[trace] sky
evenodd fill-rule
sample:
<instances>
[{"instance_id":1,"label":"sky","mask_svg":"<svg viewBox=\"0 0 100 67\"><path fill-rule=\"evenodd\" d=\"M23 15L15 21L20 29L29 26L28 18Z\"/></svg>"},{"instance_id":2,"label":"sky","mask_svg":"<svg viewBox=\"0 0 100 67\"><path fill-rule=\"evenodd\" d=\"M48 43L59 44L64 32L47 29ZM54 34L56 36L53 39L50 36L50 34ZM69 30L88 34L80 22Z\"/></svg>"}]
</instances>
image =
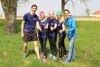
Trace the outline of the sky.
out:
<instances>
[{"instance_id":1,"label":"sky","mask_svg":"<svg viewBox=\"0 0 100 67\"><path fill-rule=\"evenodd\" d=\"M38 8L38 9L36 13L38 16L40 11L44 11L46 14L47 16L48 14L48 12L53 10L55 12L56 14L56 12L61 10L61 0L30 0L30 1L24 4L20 3L17 8L17 16L23 16L25 13L30 12L31 8L32 3L33 4L37 4ZM86 5L84 5L84 4L79 1L81 0L73 0L74 2L73 7L72 4L73 3L69 2L65 5L65 9L69 9L72 15L77 16L86 16L85 8L86 9L88 7L90 10L91 15L92 13L98 10L100 10L100 0L88 0L87 4L89 5L86 7ZM3 10L1 5L1 1L0 3L0 15L4 15Z\"/></svg>"}]
</instances>

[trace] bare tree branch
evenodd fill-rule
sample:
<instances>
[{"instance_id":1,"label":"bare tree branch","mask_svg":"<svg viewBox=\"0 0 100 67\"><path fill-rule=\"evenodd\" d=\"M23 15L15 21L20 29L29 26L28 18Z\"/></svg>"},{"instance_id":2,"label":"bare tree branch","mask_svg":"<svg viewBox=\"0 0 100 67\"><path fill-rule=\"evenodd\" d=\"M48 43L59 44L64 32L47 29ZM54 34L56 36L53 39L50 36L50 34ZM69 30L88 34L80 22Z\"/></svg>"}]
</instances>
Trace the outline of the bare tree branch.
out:
<instances>
[{"instance_id":1,"label":"bare tree branch","mask_svg":"<svg viewBox=\"0 0 100 67\"><path fill-rule=\"evenodd\" d=\"M65 0L65 4L67 4L69 0Z\"/></svg>"},{"instance_id":2,"label":"bare tree branch","mask_svg":"<svg viewBox=\"0 0 100 67\"><path fill-rule=\"evenodd\" d=\"M73 8L74 7L74 3L73 0L69 0L72 4Z\"/></svg>"},{"instance_id":3,"label":"bare tree branch","mask_svg":"<svg viewBox=\"0 0 100 67\"><path fill-rule=\"evenodd\" d=\"M85 4L87 8L88 5L87 2L89 0L80 0L80 2Z\"/></svg>"}]
</instances>

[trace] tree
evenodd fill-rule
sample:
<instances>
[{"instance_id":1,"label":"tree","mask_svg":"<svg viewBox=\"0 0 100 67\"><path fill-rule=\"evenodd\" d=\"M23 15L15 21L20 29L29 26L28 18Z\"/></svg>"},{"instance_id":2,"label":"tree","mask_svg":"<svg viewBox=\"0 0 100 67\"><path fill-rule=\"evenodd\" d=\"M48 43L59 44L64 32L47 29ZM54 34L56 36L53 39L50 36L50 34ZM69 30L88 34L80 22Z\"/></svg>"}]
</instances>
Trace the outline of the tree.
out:
<instances>
[{"instance_id":1,"label":"tree","mask_svg":"<svg viewBox=\"0 0 100 67\"><path fill-rule=\"evenodd\" d=\"M88 8L86 8L85 11L88 17L90 14L90 9Z\"/></svg>"},{"instance_id":2,"label":"tree","mask_svg":"<svg viewBox=\"0 0 100 67\"><path fill-rule=\"evenodd\" d=\"M23 2L27 2L29 0L1 0L1 2L4 13L6 21L6 33L9 34L16 33L16 17L17 9L17 5L20 1L22 3Z\"/></svg>"},{"instance_id":3,"label":"tree","mask_svg":"<svg viewBox=\"0 0 100 67\"><path fill-rule=\"evenodd\" d=\"M64 13L65 5L69 2L71 2L73 5L73 0L61 0L61 8L63 13ZM85 4L87 7L87 1L89 0L80 0L80 2Z\"/></svg>"},{"instance_id":4,"label":"tree","mask_svg":"<svg viewBox=\"0 0 100 67\"><path fill-rule=\"evenodd\" d=\"M16 18L17 4L17 0L1 0L2 7L5 15L6 23L6 30L7 34L14 33L16 32Z\"/></svg>"},{"instance_id":5,"label":"tree","mask_svg":"<svg viewBox=\"0 0 100 67\"><path fill-rule=\"evenodd\" d=\"M61 0L61 9L64 14L65 5L70 1L73 3L73 0Z\"/></svg>"},{"instance_id":6,"label":"tree","mask_svg":"<svg viewBox=\"0 0 100 67\"><path fill-rule=\"evenodd\" d=\"M6 30L7 34L16 33L16 14L17 8L17 4L21 2L22 3L24 3L30 0L1 0L2 7L5 15L6 21ZM64 12L65 5L69 2L69 1L73 3L73 0L61 0L62 11ZM85 3L86 3L87 0L80 0Z\"/></svg>"}]
</instances>

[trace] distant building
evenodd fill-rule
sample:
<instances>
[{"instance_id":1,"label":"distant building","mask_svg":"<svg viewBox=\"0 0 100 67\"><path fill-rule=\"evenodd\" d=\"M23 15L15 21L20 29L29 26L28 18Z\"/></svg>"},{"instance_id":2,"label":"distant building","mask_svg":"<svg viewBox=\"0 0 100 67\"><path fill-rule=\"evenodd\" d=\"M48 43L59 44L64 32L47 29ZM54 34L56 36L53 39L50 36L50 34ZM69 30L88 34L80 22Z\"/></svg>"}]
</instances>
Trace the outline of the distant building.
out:
<instances>
[{"instance_id":1,"label":"distant building","mask_svg":"<svg viewBox=\"0 0 100 67\"><path fill-rule=\"evenodd\" d=\"M100 17L100 10L95 11L97 12L92 13L92 15L90 16L96 17Z\"/></svg>"}]
</instances>

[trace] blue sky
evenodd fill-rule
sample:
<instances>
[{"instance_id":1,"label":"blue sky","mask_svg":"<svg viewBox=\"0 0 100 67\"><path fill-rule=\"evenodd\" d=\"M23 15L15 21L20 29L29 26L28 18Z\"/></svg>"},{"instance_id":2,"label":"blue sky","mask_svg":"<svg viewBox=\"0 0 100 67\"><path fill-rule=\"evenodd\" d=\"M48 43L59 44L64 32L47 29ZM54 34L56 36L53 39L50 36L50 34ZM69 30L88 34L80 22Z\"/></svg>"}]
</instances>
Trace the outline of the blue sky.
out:
<instances>
[{"instance_id":1,"label":"blue sky","mask_svg":"<svg viewBox=\"0 0 100 67\"><path fill-rule=\"evenodd\" d=\"M17 16L22 16L26 13L30 11L30 8L32 4L37 4L38 8L37 13L38 15L40 11L44 11L46 14L47 16L48 14L48 12L52 10L56 12L60 10L61 10L61 0L30 0L29 2L23 5L24 4L20 4L20 6L18 6L17 11ZM86 6L83 4L79 2L81 1L77 0L73 0L74 2L74 8L70 2L69 1L67 5L66 3L65 9L66 8L70 10L72 15L77 16L83 16L87 14L85 12ZM100 0L90 0L86 3L88 3L88 8L90 9L90 13L92 13L96 11L96 10L100 10ZM1 2L0 5L0 16L2 14L3 16L3 11L1 6Z\"/></svg>"}]
</instances>

